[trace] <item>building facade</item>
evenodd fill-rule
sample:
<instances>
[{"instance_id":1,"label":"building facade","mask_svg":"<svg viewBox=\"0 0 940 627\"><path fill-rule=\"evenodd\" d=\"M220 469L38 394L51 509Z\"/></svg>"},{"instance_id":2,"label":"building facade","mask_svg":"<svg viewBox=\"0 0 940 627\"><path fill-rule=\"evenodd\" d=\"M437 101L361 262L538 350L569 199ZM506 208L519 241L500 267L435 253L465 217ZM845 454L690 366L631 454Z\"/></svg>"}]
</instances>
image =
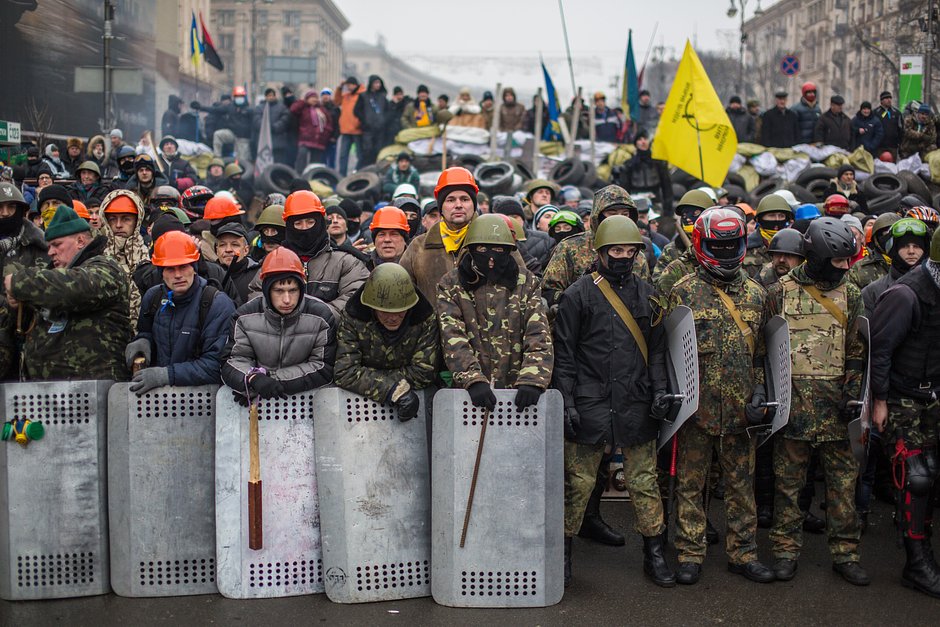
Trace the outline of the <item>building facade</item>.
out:
<instances>
[{"instance_id":1,"label":"building facade","mask_svg":"<svg viewBox=\"0 0 940 627\"><path fill-rule=\"evenodd\" d=\"M356 77L361 83L365 83L370 75L377 75L382 78L390 95L394 86L401 86L405 93L413 97L419 84L427 85L433 97L445 93L454 98L460 87L417 69L403 60L394 56L385 49L383 41L380 37L377 45L355 40L346 41L346 57L345 72Z\"/></svg>"}]
</instances>

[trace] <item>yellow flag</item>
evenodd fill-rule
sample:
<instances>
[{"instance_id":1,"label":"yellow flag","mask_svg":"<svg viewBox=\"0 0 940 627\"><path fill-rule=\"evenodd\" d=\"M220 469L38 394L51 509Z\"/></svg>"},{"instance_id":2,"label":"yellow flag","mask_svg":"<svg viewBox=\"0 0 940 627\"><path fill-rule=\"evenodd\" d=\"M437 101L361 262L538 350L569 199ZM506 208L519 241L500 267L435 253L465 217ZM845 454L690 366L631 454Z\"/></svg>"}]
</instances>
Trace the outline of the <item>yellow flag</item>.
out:
<instances>
[{"instance_id":1,"label":"yellow flag","mask_svg":"<svg viewBox=\"0 0 940 627\"><path fill-rule=\"evenodd\" d=\"M664 160L714 187L722 186L737 148L736 135L729 119L695 51L688 40L656 131L652 151L652 158Z\"/></svg>"}]
</instances>

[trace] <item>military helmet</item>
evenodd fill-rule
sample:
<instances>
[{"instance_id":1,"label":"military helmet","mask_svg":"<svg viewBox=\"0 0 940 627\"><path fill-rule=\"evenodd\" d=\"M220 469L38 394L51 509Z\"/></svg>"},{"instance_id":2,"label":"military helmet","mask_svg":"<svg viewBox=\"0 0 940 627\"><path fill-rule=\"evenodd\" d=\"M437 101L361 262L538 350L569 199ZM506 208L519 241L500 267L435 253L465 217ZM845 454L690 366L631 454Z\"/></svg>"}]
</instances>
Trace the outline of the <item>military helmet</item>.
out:
<instances>
[{"instance_id":1,"label":"military helmet","mask_svg":"<svg viewBox=\"0 0 940 627\"><path fill-rule=\"evenodd\" d=\"M793 218L793 210L787 200L775 193L764 196L760 201L756 210L756 215L759 222L762 215L767 213L776 212L784 212L791 221Z\"/></svg>"},{"instance_id":2,"label":"military helmet","mask_svg":"<svg viewBox=\"0 0 940 627\"><path fill-rule=\"evenodd\" d=\"M360 302L364 305L378 311L389 313L397 313L406 311L415 305L419 299L412 280L407 271L400 265L391 262L378 265L365 282L360 297Z\"/></svg>"},{"instance_id":3,"label":"military helmet","mask_svg":"<svg viewBox=\"0 0 940 627\"><path fill-rule=\"evenodd\" d=\"M854 234L846 223L836 218L826 216L812 221L807 229L804 244L805 256L823 260L852 257L856 254L856 242Z\"/></svg>"},{"instance_id":4,"label":"military helmet","mask_svg":"<svg viewBox=\"0 0 940 627\"><path fill-rule=\"evenodd\" d=\"M804 257L804 241L803 234L797 230L792 228L786 228L778 231L772 238L768 247L768 252L789 254Z\"/></svg>"},{"instance_id":5,"label":"military helmet","mask_svg":"<svg viewBox=\"0 0 940 627\"><path fill-rule=\"evenodd\" d=\"M675 210L677 214L681 214L685 211L705 210L715 205L708 193L701 189L695 189L687 192L682 196L679 202L676 206Z\"/></svg>"},{"instance_id":6,"label":"military helmet","mask_svg":"<svg viewBox=\"0 0 940 627\"><path fill-rule=\"evenodd\" d=\"M13 183L4 182L0 184L0 203L11 202L16 203L24 207L24 210L28 209L29 205L26 201L21 191Z\"/></svg>"},{"instance_id":7,"label":"military helmet","mask_svg":"<svg viewBox=\"0 0 940 627\"><path fill-rule=\"evenodd\" d=\"M95 162L90 160L86 160L80 164L75 173L77 174L83 170L92 172L100 177L101 175L100 167Z\"/></svg>"},{"instance_id":8,"label":"military helmet","mask_svg":"<svg viewBox=\"0 0 940 627\"><path fill-rule=\"evenodd\" d=\"M237 163L232 162L225 166L224 171L224 176L227 178L244 174L244 169Z\"/></svg>"},{"instance_id":9,"label":"military helmet","mask_svg":"<svg viewBox=\"0 0 940 627\"><path fill-rule=\"evenodd\" d=\"M477 244L503 245L516 247L516 242L512 232L499 214L484 214L472 220L463 242L463 247L468 247Z\"/></svg>"},{"instance_id":10,"label":"military helmet","mask_svg":"<svg viewBox=\"0 0 940 627\"><path fill-rule=\"evenodd\" d=\"M619 245L634 245L645 249L645 244L641 234L635 222L628 217L619 215L607 218L600 224L594 234L593 241L595 251L600 251L604 246Z\"/></svg>"},{"instance_id":11,"label":"military helmet","mask_svg":"<svg viewBox=\"0 0 940 627\"><path fill-rule=\"evenodd\" d=\"M282 205L275 204L267 207L262 211L255 225L259 229L264 226L268 226L284 228L286 225L282 215L284 209Z\"/></svg>"}]
</instances>

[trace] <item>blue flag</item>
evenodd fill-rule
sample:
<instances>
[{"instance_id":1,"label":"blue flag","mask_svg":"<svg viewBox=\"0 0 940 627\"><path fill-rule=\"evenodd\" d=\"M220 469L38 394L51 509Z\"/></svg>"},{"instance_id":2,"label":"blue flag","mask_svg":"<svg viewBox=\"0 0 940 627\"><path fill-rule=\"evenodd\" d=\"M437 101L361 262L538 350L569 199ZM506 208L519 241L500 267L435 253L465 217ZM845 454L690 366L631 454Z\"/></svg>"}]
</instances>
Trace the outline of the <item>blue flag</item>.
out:
<instances>
[{"instance_id":1,"label":"blue flag","mask_svg":"<svg viewBox=\"0 0 940 627\"><path fill-rule=\"evenodd\" d=\"M542 141L561 141L563 138L561 131L561 124L559 119L561 111L559 104L557 93L552 80L543 62L540 62L545 80L550 124L543 131Z\"/></svg>"},{"instance_id":2,"label":"blue flag","mask_svg":"<svg viewBox=\"0 0 940 627\"><path fill-rule=\"evenodd\" d=\"M622 88L621 99L621 105L627 118L634 118L639 108L639 84L632 44L632 29L629 33Z\"/></svg>"}]
</instances>

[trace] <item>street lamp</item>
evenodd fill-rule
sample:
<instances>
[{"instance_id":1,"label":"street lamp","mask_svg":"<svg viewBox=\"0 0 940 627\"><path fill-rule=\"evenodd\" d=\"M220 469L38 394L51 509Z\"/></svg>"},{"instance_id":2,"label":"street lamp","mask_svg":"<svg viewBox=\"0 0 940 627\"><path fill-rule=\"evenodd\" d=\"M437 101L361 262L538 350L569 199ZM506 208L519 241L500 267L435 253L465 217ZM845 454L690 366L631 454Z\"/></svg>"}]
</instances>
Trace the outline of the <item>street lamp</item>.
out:
<instances>
[{"instance_id":1,"label":"street lamp","mask_svg":"<svg viewBox=\"0 0 940 627\"><path fill-rule=\"evenodd\" d=\"M737 95L744 97L743 89L745 58L745 44L747 40L747 36L744 30L745 17L748 0L729 0L730 4L725 14L732 19L740 13L740 33L739 56L739 66L738 79L736 83L736 87Z\"/></svg>"}]
</instances>

